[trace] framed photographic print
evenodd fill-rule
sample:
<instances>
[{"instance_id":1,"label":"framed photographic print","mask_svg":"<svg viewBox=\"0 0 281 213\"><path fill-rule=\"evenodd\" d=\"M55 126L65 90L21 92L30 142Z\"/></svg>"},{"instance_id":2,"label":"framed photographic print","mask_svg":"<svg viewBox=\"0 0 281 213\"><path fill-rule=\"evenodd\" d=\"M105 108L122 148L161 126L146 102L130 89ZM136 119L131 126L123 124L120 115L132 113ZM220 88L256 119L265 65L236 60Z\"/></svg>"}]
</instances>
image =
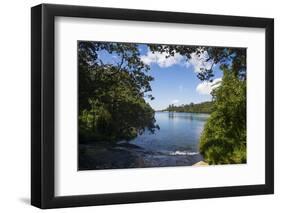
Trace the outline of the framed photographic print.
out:
<instances>
[{"instance_id":1,"label":"framed photographic print","mask_svg":"<svg viewBox=\"0 0 281 213\"><path fill-rule=\"evenodd\" d=\"M52 208L159 201L267 194L274 193L274 19L170 12L43 4L31 8L31 20L32 58L31 69L32 83L31 196L32 205L42 208Z\"/></svg>"}]
</instances>

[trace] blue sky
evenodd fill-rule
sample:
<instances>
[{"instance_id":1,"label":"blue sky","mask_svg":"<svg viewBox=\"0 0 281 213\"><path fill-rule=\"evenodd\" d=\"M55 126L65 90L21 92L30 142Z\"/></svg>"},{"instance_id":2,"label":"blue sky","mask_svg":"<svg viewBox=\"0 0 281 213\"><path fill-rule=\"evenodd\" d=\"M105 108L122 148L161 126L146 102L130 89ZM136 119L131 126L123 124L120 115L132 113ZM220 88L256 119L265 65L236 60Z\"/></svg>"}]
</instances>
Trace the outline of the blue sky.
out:
<instances>
[{"instance_id":1,"label":"blue sky","mask_svg":"<svg viewBox=\"0 0 281 213\"><path fill-rule=\"evenodd\" d=\"M211 100L210 92L212 88L213 84L209 82L202 82L197 77L197 73L200 72L200 68L211 66L211 62L204 62L204 55L200 58L194 54L190 60L188 61L182 56L178 54L167 59L164 54L158 53L152 54L147 45L137 45L144 63L150 65L149 75L154 76L154 81L151 82L152 91L151 93L155 98L153 101L146 99L154 110L161 110L167 108L171 104L177 105L193 103L198 103ZM214 75L215 83L221 79L222 73L218 65L213 67L215 76ZM99 57L108 62L114 62L115 55L105 56L99 53Z\"/></svg>"}]
</instances>

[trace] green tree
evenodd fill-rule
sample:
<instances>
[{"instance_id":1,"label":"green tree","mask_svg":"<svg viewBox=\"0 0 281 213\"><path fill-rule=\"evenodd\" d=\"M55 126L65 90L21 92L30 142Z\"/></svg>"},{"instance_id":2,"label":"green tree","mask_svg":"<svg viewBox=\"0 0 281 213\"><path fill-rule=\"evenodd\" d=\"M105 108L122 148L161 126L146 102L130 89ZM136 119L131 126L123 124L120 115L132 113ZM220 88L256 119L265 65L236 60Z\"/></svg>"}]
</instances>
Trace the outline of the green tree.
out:
<instances>
[{"instance_id":1,"label":"green tree","mask_svg":"<svg viewBox=\"0 0 281 213\"><path fill-rule=\"evenodd\" d=\"M213 109L212 106L213 106L213 102L209 101L211 102L204 102L195 104L191 102L190 104L184 104L180 106L169 105L168 108L167 108L161 111L183 112L198 113L211 113Z\"/></svg>"},{"instance_id":2,"label":"green tree","mask_svg":"<svg viewBox=\"0 0 281 213\"><path fill-rule=\"evenodd\" d=\"M210 117L206 123L200 139L200 151L206 161L210 164L221 164L242 163L246 163L246 81L239 79L233 69L224 69L224 74L222 80L221 85L212 92L213 98L214 98L213 111Z\"/></svg>"},{"instance_id":3,"label":"green tree","mask_svg":"<svg viewBox=\"0 0 281 213\"><path fill-rule=\"evenodd\" d=\"M137 46L133 44L94 42L87 42L79 41L78 46L79 78L79 142L92 141L101 141L114 142L120 140L129 140L137 136L137 134L142 134L145 129L154 132L158 127L155 123L154 112L150 105L145 102L144 97L153 99L152 95L148 93L151 91L150 82L154 79L147 74L149 67L144 64L140 59L140 55ZM115 61L106 62L106 58L100 57L103 53L111 58L115 57Z\"/></svg>"}]
</instances>

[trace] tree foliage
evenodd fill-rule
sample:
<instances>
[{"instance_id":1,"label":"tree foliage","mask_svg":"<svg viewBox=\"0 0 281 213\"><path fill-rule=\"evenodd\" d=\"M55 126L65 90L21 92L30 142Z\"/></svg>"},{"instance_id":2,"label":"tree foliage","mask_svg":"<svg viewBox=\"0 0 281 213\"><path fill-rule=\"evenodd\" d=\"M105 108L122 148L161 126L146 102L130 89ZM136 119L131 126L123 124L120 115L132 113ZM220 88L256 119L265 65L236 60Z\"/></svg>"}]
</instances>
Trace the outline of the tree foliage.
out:
<instances>
[{"instance_id":1,"label":"tree foliage","mask_svg":"<svg viewBox=\"0 0 281 213\"><path fill-rule=\"evenodd\" d=\"M246 81L237 78L236 73L232 70L224 69L224 73L221 85L213 91L212 95L214 99L213 110L210 117L207 121L200 139L200 151L204 157L205 160L210 164L221 164L242 163L246 163Z\"/></svg>"},{"instance_id":2,"label":"tree foliage","mask_svg":"<svg viewBox=\"0 0 281 213\"><path fill-rule=\"evenodd\" d=\"M128 140L133 138L142 133L146 128L153 133L158 127L155 123L154 112L148 103L145 102L144 97L154 99L151 95L146 93L151 92L150 82L154 79L147 74L149 67L144 64L140 59L140 55L136 45L132 44L88 42L80 41L78 44L79 72L79 142L92 141L109 141ZM101 53L113 55L117 61L105 63L106 59L100 57Z\"/></svg>"},{"instance_id":3,"label":"tree foliage","mask_svg":"<svg viewBox=\"0 0 281 213\"><path fill-rule=\"evenodd\" d=\"M166 53L168 57L173 56L178 53L186 57L189 61L195 54L199 57L205 55L201 59L211 64L211 67L202 67L200 71L197 75L198 78L203 81L203 80L212 81L214 76L213 69L213 65L219 65L223 68L229 68L231 67L237 76L242 79L246 78L246 48L232 48L228 47L224 48L220 47L196 46L172 45L155 45L151 44L153 45L149 45L150 49L154 52Z\"/></svg>"},{"instance_id":4,"label":"tree foliage","mask_svg":"<svg viewBox=\"0 0 281 213\"><path fill-rule=\"evenodd\" d=\"M209 101L208 102L204 102L196 104L192 103L188 104L184 104L179 106L172 105L174 104L167 106L169 107L163 110L164 111L181 112L198 113L210 113L212 112L213 102Z\"/></svg>"}]
</instances>

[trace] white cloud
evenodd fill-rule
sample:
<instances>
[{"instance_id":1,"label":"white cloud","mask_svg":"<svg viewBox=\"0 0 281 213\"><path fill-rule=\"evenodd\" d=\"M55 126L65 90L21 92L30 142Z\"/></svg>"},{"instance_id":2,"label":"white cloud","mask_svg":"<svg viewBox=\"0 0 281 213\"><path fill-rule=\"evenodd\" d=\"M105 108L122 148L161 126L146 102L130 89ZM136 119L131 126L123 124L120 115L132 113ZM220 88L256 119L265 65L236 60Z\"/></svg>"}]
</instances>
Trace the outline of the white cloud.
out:
<instances>
[{"instance_id":1,"label":"white cloud","mask_svg":"<svg viewBox=\"0 0 281 213\"><path fill-rule=\"evenodd\" d=\"M172 100L172 104L176 104L180 102L178 99L174 99L176 100Z\"/></svg>"},{"instance_id":2,"label":"white cloud","mask_svg":"<svg viewBox=\"0 0 281 213\"><path fill-rule=\"evenodd\" d=\"M149 50L146 55L143 55L142 54L141 59L145 64L150 65L153 63L155 63L159 65L161 67L169 67L176 64L180 64L184 59L184 57L177 53L176 52L174 56L167 57L165 57L169 55L167 53L163 53L157 52L153 53L153 52Z\"/></svg>"},{"instance_id":3,"label":"white cloud","mask_svg":"<svg viewBox=\"0 0 281 213\"><path fill-rule=\"evenodd\" d=\"M197 92L201 94L206 95L210 94L212 90L216 88L220 85L221 79L222 78L216 78L218 79L214 79L213 82L210 82L204 81L201 83L197 85L196 90Z\"/></svg>"},{"instance_id":4,"label":"white cloud","mask_svg":"<svg viewBox=\"0 0 281 213\"><path fill-rule=\"evenodd\" d=\"M213 62L213 60L206 61L209 57L209 56L207 52L208 51L204 51L200 56L195 53L191 53L191 57L188 61L189 64L193 65L194 69L194 70L196 73L200 73L202 70L203 69L211 69Z\"/></svg>"},{"instance_id":5,"label":"white cloud","mask_svg":"<svg viewBox=\"0 0 281 213\"><path fill-rule=\"evenodd\" d=\"M154 53L150 50L148 50L147 54L141 56L141 59L145 64L150 65L154 63L158 64L161 67L169 67L176 64L181 64L188 68L192 65L194 68L194 72L198 73L202 71L202 69L209 69L211 68L213 64L213 60L206 61L209 57L209 56L206 50L201 54L199 55L195 53L191 53L191 58L186 61L186 58L178 53L174 53L176 55L167 57L169 54L165 53L155 52Z\"/></svg>"}]
</instances>

